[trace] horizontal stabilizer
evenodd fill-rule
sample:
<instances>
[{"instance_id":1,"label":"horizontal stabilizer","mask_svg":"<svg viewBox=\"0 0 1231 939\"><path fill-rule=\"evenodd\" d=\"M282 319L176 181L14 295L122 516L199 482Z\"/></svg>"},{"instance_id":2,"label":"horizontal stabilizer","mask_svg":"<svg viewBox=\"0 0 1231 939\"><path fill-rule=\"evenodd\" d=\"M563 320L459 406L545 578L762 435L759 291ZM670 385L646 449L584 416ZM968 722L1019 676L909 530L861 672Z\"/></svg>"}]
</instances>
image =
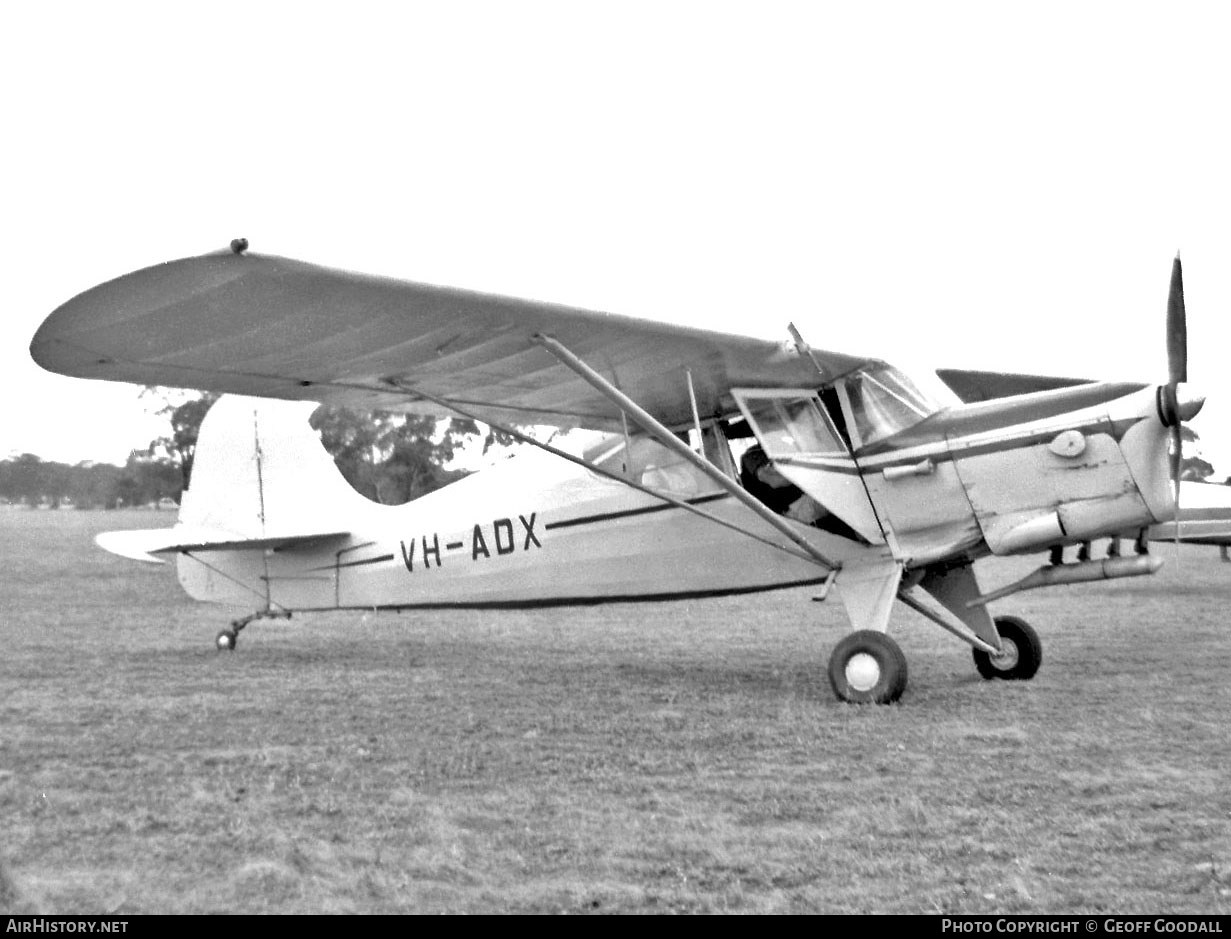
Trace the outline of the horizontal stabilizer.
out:
<instances>
[{"instance_id":1,"label":"horizontal stabilizer","mask_svg":"<svg viewBox=\"0 0 1231 939\"><path fill-rule=\"evenodd\" d=\"M314 546L323 542L345 539L349 536L349 532L319 532L248 538L241 537L232 533L196 527L178 525L171 528L104 532L96 536L95 542L107 551L126 558L153 563L162 563L164 559L154 556L200 551L279 549Z\"/></svg>"}]
</instances>

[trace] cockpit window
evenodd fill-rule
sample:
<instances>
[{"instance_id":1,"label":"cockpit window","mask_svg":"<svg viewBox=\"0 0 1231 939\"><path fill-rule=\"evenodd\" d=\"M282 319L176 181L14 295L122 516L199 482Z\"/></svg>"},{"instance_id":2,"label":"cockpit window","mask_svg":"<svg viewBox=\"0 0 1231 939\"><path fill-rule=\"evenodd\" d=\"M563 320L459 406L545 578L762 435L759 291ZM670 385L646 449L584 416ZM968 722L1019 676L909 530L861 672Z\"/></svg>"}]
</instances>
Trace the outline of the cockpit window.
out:
<instances>
[{"instance_id":1,"label":"cockpit window","mask_svg":"<svg viewBox=\"0 0 1231 939\"><path fill-rule=\"evenodd\" d=\"M891 366L879 364L861 370L843 380L859 446L866 446L891 436L911 427L940 410L940 405L922 391L904 374Z\"/></svg>"}]
</instances>

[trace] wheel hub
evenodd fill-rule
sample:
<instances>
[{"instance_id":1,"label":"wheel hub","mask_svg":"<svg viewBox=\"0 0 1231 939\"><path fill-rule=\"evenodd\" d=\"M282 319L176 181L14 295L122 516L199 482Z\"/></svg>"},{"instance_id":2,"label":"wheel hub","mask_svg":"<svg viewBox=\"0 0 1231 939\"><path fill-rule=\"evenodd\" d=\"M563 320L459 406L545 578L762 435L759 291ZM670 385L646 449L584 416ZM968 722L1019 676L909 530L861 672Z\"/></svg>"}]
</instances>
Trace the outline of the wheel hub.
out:
<instances>
[{"instance_id":1,"label":"wheel hub","mask_svg":"<svg viewBox=\"0 0 1231 939\"><path fill-rule=\"evenodd\" d=\"M847 662L844 671L847 682L855 691L866 692L874 688L880 680L881 674L880 665L874 656L863 652L854 654Z\"/></svg>"},{"instance_id":2,"label":"wheel hub","mask_svg":"<svg viewBox=\"0 0 1231 939\"><path fill-rule=\"evenodd\" d=\"M1001 642L1002 652L991 656L991 661L996 668L1002 671L1010 671L1016 667L1020 659L1020 652L1016 644L1010 640L1002 637Z\"/></svg>"}]
</instances>

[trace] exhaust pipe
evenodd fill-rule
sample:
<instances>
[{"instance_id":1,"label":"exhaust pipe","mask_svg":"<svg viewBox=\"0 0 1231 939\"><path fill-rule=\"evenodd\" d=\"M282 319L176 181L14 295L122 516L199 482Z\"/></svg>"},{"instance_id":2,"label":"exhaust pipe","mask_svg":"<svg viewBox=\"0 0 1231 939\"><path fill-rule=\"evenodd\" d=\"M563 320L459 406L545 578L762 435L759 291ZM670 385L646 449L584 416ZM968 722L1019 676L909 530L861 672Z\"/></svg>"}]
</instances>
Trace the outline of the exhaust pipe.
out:
<instances>
[{"instance_id":1,"label":"exhaust pipe","mask_svg":"<svg viewBox=\"0 0 1231 939\"><path fill-rule=\"evenodd\" d=\"M1042 587L1148 575L1155 574L1164 564L1160 558L1146 555L1131 557L1108 558L1100 561L1091 561L1073 564L1045 565L1018 581L967 602L969 608L978 607L1018 592Z\"/></svg>"}]
</instances>

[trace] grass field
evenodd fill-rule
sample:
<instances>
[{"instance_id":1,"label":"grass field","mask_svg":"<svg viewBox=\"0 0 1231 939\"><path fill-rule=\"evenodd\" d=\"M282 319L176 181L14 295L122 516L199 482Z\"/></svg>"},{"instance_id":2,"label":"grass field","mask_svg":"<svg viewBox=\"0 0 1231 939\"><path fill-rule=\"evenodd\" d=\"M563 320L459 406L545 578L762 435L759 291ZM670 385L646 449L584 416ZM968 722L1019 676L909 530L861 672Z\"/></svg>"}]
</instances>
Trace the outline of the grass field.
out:
<instances>
[{"instance_id":1,"label":"grass field","mask_svg":"<svg viewBox=\"0 0 1231 939\"><path fill-rule=\"evenodd\" d=\"M1231 907L1231 750L1228 613L1231 572L1213 549L1187 549L1157 577L1023 594L996 605L1033 621L1045 641L1044 666L1032 683L982 682L965 646L903 608L893 628L910 662L910 685L900 706L856 707L836 703L823 673L828 653L847 627L839 605L810 603L808 590L694 602L515 612L341 613L253 624L235 654L216 654L212 637L234 611L194 604L181 594L170 567L146 567L106 555L91 544L95 531L172 522L169 514L0 511L0 636L0 910L50 913L341 912L1227 912ZM996 562L981 570L986 585L1004 582L1034 562Z\"/></svg>"}]
</instances>

